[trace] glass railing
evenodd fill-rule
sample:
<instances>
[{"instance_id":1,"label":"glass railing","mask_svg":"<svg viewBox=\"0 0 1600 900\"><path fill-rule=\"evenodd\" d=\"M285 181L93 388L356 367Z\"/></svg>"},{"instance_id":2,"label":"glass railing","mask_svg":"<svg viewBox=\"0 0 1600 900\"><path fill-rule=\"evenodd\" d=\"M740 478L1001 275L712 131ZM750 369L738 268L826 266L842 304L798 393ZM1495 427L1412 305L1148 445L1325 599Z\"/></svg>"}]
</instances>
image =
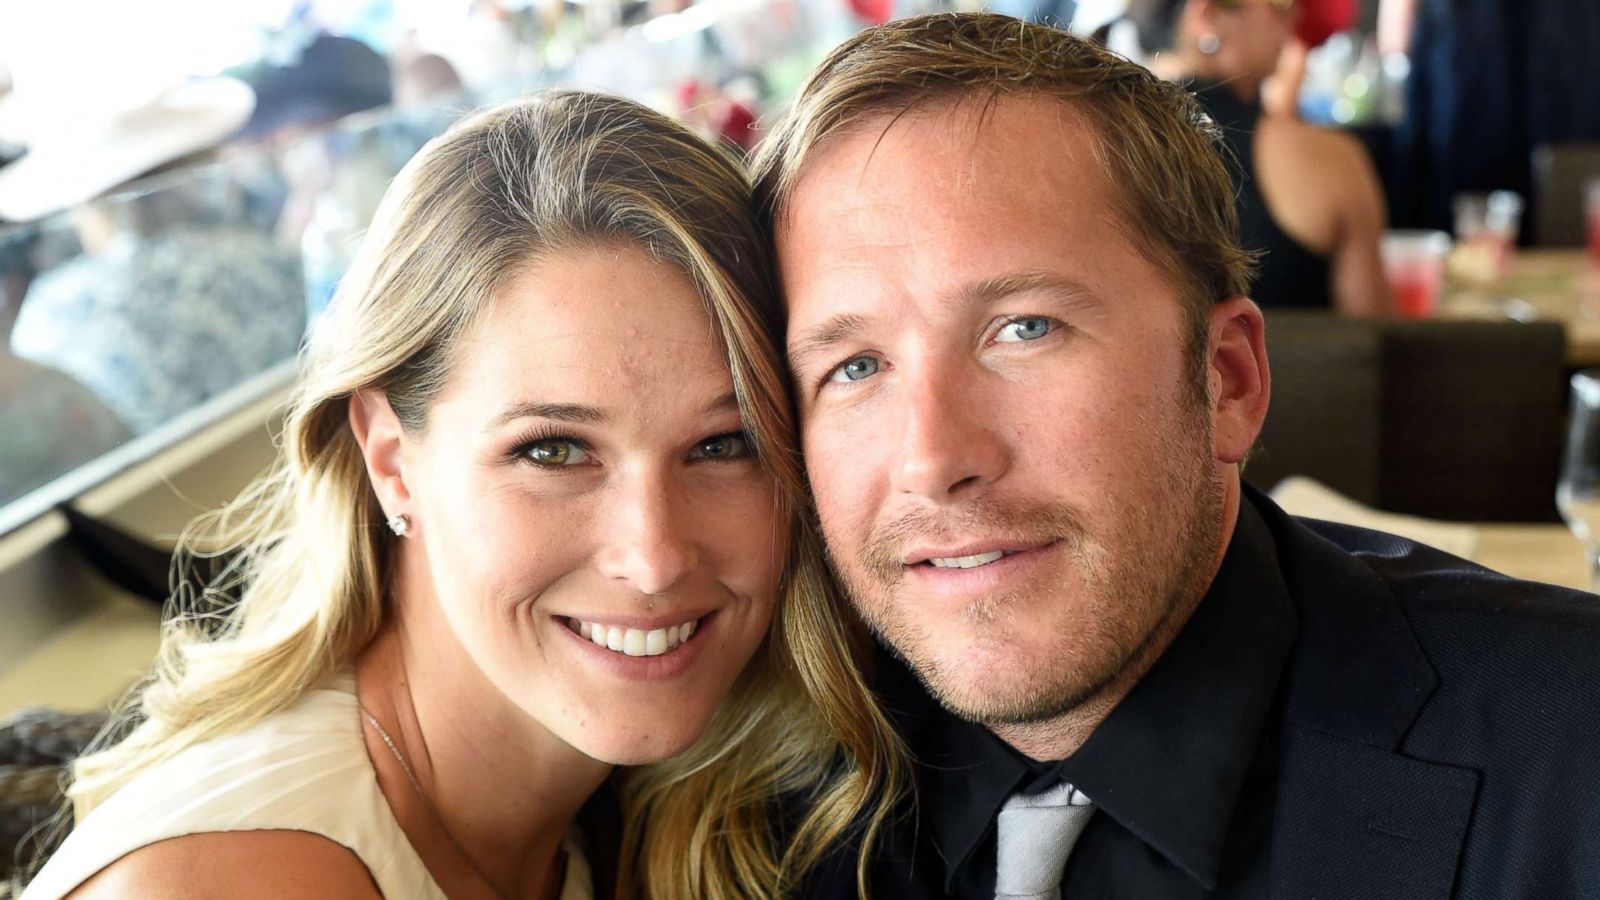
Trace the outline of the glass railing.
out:
<instances>
[{"instance_id":1,"label":"glass railing","mask_svg":"<svg viewBox=\"0 0 1600 900\"><path fill-rule=\"evenodd\" d=\"M626 27L568 29L565 40L544 42L523 72L480 97L453 96L428 108L372 110L292 141L224 147L203 163L164 174L38 222L0 227L0 324L10 327L0 358L0 535L290 382L305 330L326 305L390 179L424 143L477 103L499 101L542 85L563 84L614 91L681 115L710 134L739 141L752 116L768 113L789 94L826 49L862 25L843 0L712 0ZM729 103L746 107L742 118L719 114Z\"/></svg>"}]
</instances>

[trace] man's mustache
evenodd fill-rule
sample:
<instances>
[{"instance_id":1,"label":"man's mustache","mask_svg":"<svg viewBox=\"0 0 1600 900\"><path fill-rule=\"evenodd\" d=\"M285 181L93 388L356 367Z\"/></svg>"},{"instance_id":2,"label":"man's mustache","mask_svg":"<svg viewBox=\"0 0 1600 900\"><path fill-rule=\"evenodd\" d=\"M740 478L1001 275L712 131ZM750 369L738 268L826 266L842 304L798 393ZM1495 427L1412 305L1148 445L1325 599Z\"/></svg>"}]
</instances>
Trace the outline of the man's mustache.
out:
<instances>
[{"instance_id":1,"label":"man's mustache","mask_svg":"<svg viewBox=\"0 0 1600 900\"><path fill-rule=\"evenodd\" d=\"M1087 531L1083 516L1073 507L1061 504L1049 505L987 499L941 510L916 509L874 526L860 554L861 562L878 578L887 582L897 581L901 575L909 546L918 545L993 540L1005 543L1029 545L1060 541L1071 547L1080 546Z\"/></svg>"}]
</instances>

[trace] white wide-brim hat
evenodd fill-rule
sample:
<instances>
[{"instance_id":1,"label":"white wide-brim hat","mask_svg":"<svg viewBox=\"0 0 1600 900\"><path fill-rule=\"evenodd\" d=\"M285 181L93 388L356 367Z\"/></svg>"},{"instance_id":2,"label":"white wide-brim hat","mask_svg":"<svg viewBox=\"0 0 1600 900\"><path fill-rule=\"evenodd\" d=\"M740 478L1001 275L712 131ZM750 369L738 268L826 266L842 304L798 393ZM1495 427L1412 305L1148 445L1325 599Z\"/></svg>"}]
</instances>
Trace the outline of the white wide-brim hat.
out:
<instances>
[{"instance_id":1,"label":"white wide-brim hat","mask_svg":"<svg viewBox=\"0 0 1600 900\"><path fill-rule=\"evenodd\" d=\"M40 218L74 206L164 164L215 145L239 130L248 121L255 104L254 92L245 82L226 75L191 81L165 89L143 105L106 114L67 109L60 112L62 127L33 137L24 156L0 169L0 220L25 221Z\"/></svg>"}]
</instances>

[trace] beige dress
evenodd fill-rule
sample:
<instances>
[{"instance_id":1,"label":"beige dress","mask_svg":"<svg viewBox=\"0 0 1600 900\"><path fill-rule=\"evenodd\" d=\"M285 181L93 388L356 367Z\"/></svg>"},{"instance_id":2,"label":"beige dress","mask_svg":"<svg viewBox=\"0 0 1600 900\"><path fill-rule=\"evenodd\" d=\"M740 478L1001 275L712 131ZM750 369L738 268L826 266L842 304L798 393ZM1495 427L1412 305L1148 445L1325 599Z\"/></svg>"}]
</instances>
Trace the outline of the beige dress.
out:
<instances>
[{"instance_id":1,"label":"beige dress","mask_svg":"<svg viewBox=\"0 0 1600 900\"><path fill-rule=\"evenodd\" d=\"M384 897L393 900L446 900L396 821L380 789L363 740L353 674L347 671L290 707L237 734L202 742L139 774L86 817L24 891L20 900L57 900L122 856L158 841L189 834L255 830L295 830L320 835L345 846L363 862ZM560 900L593 900L588 861L571 837L566 846L568 863Z\"/></svg>"}]
</instances>

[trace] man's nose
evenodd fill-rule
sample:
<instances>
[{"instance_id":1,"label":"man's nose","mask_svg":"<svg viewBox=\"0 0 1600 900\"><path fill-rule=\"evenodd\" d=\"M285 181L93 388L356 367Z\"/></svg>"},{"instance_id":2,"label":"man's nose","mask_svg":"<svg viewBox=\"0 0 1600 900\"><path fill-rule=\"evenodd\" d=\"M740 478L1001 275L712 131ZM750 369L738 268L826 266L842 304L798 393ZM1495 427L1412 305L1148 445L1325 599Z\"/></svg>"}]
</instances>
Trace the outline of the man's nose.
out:
<instances>
[{"instance_id":1,"label":"man's nose","mask_svg":"<svg viewBox=\"0 0 1600 900\"><path fill-rule=\"evenodd\" d=\"M945 366L914 372L904 383L899 455L892 472L892 486L897 493L912 495L938 505L960 501L981 493L1005 472L1010 454L1004 442L991 426L992 398L985 396L980 375Z\"/></svg>"},{"instance_id":2,"label":"man's nose","mask_svg":"<svg viewBox=\"0 0 1600 900\"><path fill-rule=\"evenodd\" d=\"M687 501L665 478L635 477L616 500L610 523L611 534L598 557L599 568L606 577L626 581L635 590L648 596L668 592L699 564L699 556L684 506Z\"/></svg>"}]
</instances>

